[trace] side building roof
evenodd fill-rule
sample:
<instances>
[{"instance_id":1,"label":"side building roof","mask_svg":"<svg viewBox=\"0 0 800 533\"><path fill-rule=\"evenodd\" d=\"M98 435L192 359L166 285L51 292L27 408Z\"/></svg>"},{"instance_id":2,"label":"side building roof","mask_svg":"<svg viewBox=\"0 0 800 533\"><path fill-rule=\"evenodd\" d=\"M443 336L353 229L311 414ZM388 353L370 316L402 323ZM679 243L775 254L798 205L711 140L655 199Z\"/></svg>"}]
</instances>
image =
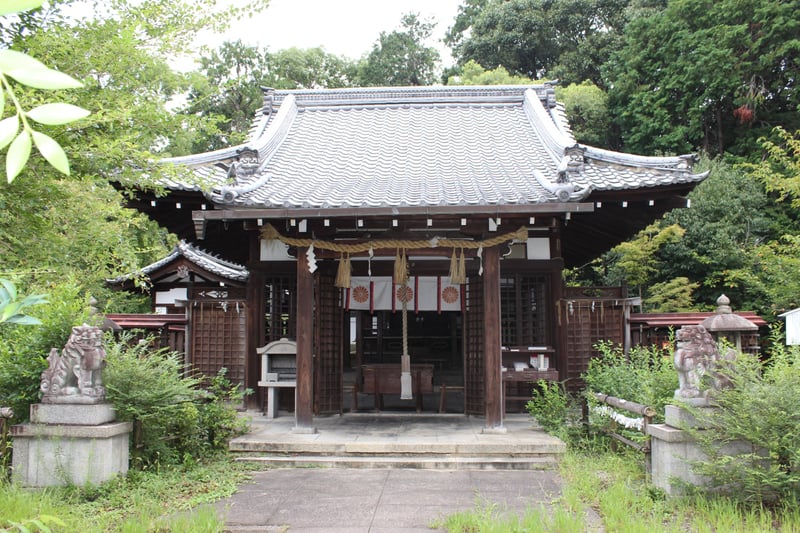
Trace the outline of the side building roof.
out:
<instances>
[{"instance_id":1,"label":"side building roof","mask_svg":"<svg viewBox=\"0 0 800 533\"><path fill-rule=\"evenodd\" d=\"M213 282L228 281L239 283L245 283L249 276L249 271L242 265L224 260L189 243L181 240L168 255L161 259L144 267L137 274L126 275L107 280L110 285L129 286L137 275L145 275L153 282L173 282L177 283L191 275L198 276L204 280Z\"/></svg>"}]
</instances>

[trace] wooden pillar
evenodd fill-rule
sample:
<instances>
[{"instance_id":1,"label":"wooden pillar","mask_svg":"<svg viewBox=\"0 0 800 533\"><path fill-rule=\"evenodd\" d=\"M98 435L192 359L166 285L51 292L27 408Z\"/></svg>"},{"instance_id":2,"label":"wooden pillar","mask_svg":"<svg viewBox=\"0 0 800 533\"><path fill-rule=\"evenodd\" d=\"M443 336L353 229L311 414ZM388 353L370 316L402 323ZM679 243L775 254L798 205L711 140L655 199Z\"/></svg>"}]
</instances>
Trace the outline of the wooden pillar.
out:
<instances>
[{"instance_id":1,"label":"wooden pillar","mask_svg":"<svg viewBox=\"0 0 800 533\"><path fill-rule=\"evenodd\" d=\"M298 248L297 259L297 277L296 338L297 357L296 364L296 402L295 406L296 424L295 432L315 432L312 424L313 406L313 324L313 300L314 296L313 275L308 269L307 254L307 247Z\"/></svg>"},{"instance_id":2,"label":"wooden pillar","mask_svg":"<svg viewBox=\"0 0 800 533\"><path fill-rule=\"evenodd\" d=\"M245 371L245 386L259 393L245 397L245 401L248 408L253 409L263 405L263 391L258 385L261 373L261 358L257 353L256 349L264 344L264 273L260 270L251 270L246 289L247 310L247 335L245 341L246 358Z\"/></svg>"},{"instance_id":3,"label":"wooden pillar","mask_svg":"<svg viewBox=\"0 0 800 533\"><path fill-rule=\"evenodd\" d=\"M503 426L503 416L504 407L501 401L502 378L501 373L501 324L500 301L500 267L499 260L500 256L498 247L491 247L484 250L483 257L483 292L485 315L484 348L485 412L485 430L494 431L501 430Z\"/></svg>"}]
</instances>

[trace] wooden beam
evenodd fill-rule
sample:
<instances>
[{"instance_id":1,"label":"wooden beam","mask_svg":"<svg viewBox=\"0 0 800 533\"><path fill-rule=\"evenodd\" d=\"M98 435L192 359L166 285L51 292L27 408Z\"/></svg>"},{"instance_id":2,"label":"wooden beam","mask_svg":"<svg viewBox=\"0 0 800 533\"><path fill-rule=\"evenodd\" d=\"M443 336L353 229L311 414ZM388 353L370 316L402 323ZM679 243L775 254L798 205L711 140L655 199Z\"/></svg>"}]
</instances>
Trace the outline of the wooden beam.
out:
<instances>
[{"instance_id":1,"label":"wooden beam","mask_svg":"<svg viewBox=\"0 0 800 533\"><path fill-rule=\"evenodd\" d=\"M297 267L297 285L296 324L297 334L296 345L297 349L296 372L296 403L295 408L297 432L308 433L315 432L312 424L313 410L313 322L313 300L314 296L313 275L308 269L307 254L307 248L298 248Z\"/></svg>"},{"instance_id":2,"label":"wooden beam","mask_svg":"<svg viewBox=\"0 0 800 533\"><path fill-rule=\"evenodd\" d=\"M495 431L502 428L502 416L504 408L501 401L502 376L501 371L501 324L500 301L500 251L498 246L485 249L483 255L484 277L483 290L485 317L484 345L485 413L485 429L491 431Z\"/></svg>"},{"instance_id":3,"label":"wooden beam","mask_svg":"<svg viewBox=\"0 0 800 533\"><path fill-rule=\"evenodd\" d=\"M562 213L586 213L595 211L595 204L583 202L545 203L531 204L473 205L416 206L390 207L332 208L229 208L192 211L192 217L196 220L209 220L280 219L351 218L436 216L476 216L480 215L497 217L503 215L515 215L528 216L551 215Z\"/></svg>"}]
</instances>

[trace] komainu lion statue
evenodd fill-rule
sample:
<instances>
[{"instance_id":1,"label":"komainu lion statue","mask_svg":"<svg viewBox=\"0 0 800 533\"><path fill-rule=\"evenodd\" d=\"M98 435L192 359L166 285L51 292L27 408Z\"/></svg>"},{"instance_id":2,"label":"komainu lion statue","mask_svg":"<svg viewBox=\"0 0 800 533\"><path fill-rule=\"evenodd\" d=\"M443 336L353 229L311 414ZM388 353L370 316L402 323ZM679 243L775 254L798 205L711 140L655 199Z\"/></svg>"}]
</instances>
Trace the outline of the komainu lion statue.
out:
<instances>
[{"instance_id":1,"label":"komainu lion statue","mask_svg":"<svg viewBox=\"0 0 800 533\"><path fill-rule=\"evenodd\" d=\"M679 388L675 393L675 398L695 398L705 396L706 391L701 391L701 382L704 375L713 376L719 356L719 352L715 340L703 326L696 325L682 327L676 331L676 349L674 355L674 365L678 372L679 382Z\"/></svg>"},{"instance_id":2,"label":"komainu lion statue","mask_svg":"<svg viewBox=\"0 0 800 533\"><path fill-rule=\"evenodd\" d=\"M60 356L57 349L53 348L48 356L49 368L42 373L40 390L43 394L42 402L47 403L98 403L105 399L105 389L102 382L102 370L105 365L106 353L102 343L103 335L102 329L84 324L83 326L73 327L71 334Z\"/></svg>"}]
</instances>

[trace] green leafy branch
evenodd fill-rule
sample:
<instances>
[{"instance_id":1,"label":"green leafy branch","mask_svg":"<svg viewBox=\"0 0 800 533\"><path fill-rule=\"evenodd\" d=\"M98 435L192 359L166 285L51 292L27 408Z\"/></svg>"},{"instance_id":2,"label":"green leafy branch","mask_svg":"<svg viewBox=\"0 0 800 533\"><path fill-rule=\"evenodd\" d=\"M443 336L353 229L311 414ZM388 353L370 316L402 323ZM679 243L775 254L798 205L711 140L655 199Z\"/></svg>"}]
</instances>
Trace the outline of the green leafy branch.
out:
<instances>
[{"instance_id":1,"label":"green leafy branch","mask_svg":"<svg viewBox=\"0 0 800 533\"><path fill-rule=\"evenodd\" d=\"M0 51L0 116L5 115L6 95L13 105L14 110L12 115L0 121L0 151L8 147L6 158L6 176L9 184L15 179L28 162L33 144L40 153L55 169L66 175L70 174L68 159L62 147L51 137L33 128L28 119L44 125L63 125L88 116L90 112L80 107L65 103L49 103L38 106L26 112L22 107L15 93L10 78L20 84L37 89L52 90L78 88L84 86L69 75L49 68L39 61L21 52L6 49ZM0 8L0 16L40 7L44 0L7 0Z\"/></svg>"},{"instance_id":2,"label":"green leafy branch","mask_svg":"<svg viewBox=\"0 0 800 533\"><path fill-rule=\"evenodd\" d=\"M36 325L41 323L38 319L24 314L22 311L31 306L47 303L46 296L42 295L29 295L20 299L17 293L16 287L11 281L0 278L0 323L9 323L27 325Z\"/></svg>"}]
</instances>

